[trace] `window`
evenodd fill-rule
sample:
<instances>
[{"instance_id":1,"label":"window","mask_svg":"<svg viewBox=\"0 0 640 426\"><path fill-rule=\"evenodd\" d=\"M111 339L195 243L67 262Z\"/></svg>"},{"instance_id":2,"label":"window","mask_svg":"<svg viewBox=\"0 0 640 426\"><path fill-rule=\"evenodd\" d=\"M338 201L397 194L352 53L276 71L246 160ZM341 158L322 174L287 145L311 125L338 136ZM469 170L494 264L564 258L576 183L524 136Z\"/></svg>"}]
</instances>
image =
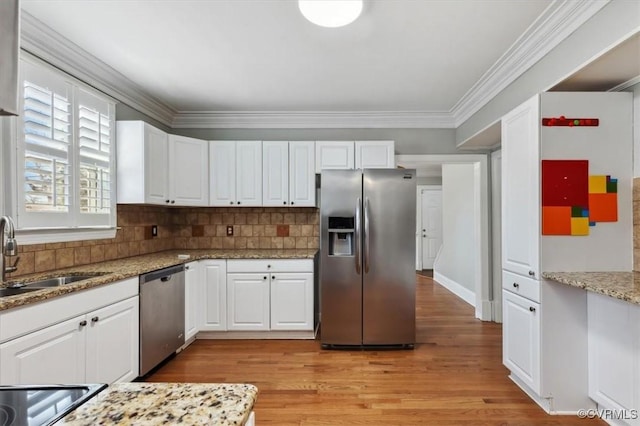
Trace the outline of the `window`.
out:
<instances>
[{"instance_id":1,"label":"window","mask_svg":"<svg viewBox=\"0 0 640 426\"><path fill-rule=\"evenodd\" d=\"M17 118L16 180L15 211L17 228L21 230L111 228L115 227L114 170L114 104L96 91L86 87L65 74L35 61L21 59L21 116ZM81 238L62 238L66 240Z\"/></svg>"}]
</instances>

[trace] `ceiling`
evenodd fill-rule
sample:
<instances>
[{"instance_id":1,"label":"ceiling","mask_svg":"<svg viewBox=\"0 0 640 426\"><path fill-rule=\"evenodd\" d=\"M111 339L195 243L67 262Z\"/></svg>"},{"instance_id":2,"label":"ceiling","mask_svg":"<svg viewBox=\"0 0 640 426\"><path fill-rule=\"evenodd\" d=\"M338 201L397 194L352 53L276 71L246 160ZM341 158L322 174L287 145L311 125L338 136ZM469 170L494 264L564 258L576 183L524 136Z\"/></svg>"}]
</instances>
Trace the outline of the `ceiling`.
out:
<instances>
[{"instance_id":1,"label":"ceiling","mask_svg":"<svg viewBox=\"0 0 640 426\"><path fill-rule=\"evenodd\" d=\"M366 0L362 15L356 22L343 28L329 29L312 25L301 16L295 0L21 0L24 11L129 79L145 93L175 112L269 112L288 111L373 112L377 111L402 112L451 113L478 83L524 35L544 19L536 20L554 2L550 0L507 1L503 0Z\"/></svg>"}]
</instances>

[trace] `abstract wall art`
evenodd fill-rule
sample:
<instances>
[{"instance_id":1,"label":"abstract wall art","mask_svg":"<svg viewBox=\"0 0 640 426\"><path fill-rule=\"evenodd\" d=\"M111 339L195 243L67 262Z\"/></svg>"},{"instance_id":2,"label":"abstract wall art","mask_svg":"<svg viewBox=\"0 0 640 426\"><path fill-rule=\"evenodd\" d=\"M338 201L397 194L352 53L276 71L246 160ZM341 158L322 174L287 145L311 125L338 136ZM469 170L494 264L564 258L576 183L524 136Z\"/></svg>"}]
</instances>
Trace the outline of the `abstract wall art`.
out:
<instances>
[{"instance_id":1,"label":"abstract wall art","mask_svg":"<svg viewBox=\"0 0 640 426\"><path fill-rule=\"evenodd\" d=\"M581 236L589 235L589 228L599 222L617 222L617 179L607 175L589 175L589 167L588 160L542 160L542 235L558 235Z\"/></svg>"}]
</instances>

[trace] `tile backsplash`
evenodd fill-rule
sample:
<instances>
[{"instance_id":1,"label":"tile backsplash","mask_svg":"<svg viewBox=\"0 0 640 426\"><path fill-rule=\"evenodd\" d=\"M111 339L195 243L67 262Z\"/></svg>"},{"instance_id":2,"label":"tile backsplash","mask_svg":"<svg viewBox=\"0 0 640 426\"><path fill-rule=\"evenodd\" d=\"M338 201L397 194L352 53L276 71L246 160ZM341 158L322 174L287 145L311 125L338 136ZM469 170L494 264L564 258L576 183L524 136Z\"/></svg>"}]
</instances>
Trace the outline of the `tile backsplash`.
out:
<instances>
[{"instance_id":1,"label":"tile backsplash","mask_svg":"<svg viewBox=\"0 0 640 426\"><path fill-rule=\"evenodd\" d=\"M8 277L46 271L173 249L244 249L317 248L319 243L319 210L315 208L171 208L159 206L117 205L118 230L115 238L72 242L25 245L19 245L20 262L18 271ZM151 225L157 225L158 235L152 238ZM232 226L233 236L227 236L227 226Z\"/></svg>"}]
</instances>

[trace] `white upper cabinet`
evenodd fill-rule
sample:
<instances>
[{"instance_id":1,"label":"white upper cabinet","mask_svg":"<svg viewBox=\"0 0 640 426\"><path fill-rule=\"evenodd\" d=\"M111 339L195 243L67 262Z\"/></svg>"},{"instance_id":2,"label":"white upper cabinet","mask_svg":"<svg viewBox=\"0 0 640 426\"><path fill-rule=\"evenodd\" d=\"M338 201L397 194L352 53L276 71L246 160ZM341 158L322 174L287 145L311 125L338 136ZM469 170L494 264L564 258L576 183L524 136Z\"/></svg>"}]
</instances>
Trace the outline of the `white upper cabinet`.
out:
<instances>
[{"instance_id":1,"label":"white upper cabinet","mask_svg":"<svg viewBox=\"0 0 640 426\"><path fill-rule=\"evenodd\" d=\"M376 168L395 168L394 141L355 141L355 169Z\"/></svg>"},{"instance_id":2,"label":"white upper cabinet","mask_svg":"<svg viewBox=\"0 0 640 426\"><path fill-rule=\"evenodd\" d=\"M539 263L540 205L540 181L539 166L540 150L538 121L539 113L539 97L536 96L513 110L502 118L502 236L502 264L504 269L522 275L538 278Z\"/></svg>"},{"instance_id":3,"label":"white upper cabinet","mask_svg":"<svg viewBox=\"0 0 640 426\"><path fill-rule=\"evenodd\" d=\"M263 206L315 206L314 142L305 141L295 142L279 141L264 141L263 146Z\"/></svg>"},{"instance_id":4,"label":"white upper cabinet","mask_svg":"<svg viewBox=\"0 0 640 426\"><path fill-rule=\"evenodd\" d=\"M262 206L262 141L210 141L209 152L210 176L210 206Z\"/></svg>"},{"instance_id":5,"label":"white upper cabinet","mask_svg":"<svg viewBox=\"0 0 640 426\"><path fill-rule=\"evenodd\" d=\"M315 146L316 147L315 172L320 174L323 169L353 169L355 164L354 160L355 154L354 141L316 141Z\"/></svg>"},{"instance_id":6,"label":"white upper cabinet","mask_svg":"<svg viewBox=\"0 0 640 426\"><path fill-rule=\"evenodd\" d=\"M315 172L320 174L323 169L354 169L377 168L395 168L394 141L316 141L316 147Z\"/></svg>"},{"instance_id":7,"label":"white upper cabinet","mask_svg":"<svg viewBox=\"0 0 640 426\"><path fill-rule=\"evenodd\" d=\"M189 206L208 206L208 142L202 140L176 135L169 135L168 141L169 151L169 184L170 204Z\"/></svg>"},{"instance_id":8,"label":"white upper cabinet","mask_svg":"<svg viewBox=\"0 0 640 426\"><path fill-rule=\"evenodd\" d=\"M118 121L117 126L117 203L173 205L180 206L208 206L208 175L209 171L208 160L208 141L174 135L170 135L142 121Z\"/></svg>"}]
</instances>

